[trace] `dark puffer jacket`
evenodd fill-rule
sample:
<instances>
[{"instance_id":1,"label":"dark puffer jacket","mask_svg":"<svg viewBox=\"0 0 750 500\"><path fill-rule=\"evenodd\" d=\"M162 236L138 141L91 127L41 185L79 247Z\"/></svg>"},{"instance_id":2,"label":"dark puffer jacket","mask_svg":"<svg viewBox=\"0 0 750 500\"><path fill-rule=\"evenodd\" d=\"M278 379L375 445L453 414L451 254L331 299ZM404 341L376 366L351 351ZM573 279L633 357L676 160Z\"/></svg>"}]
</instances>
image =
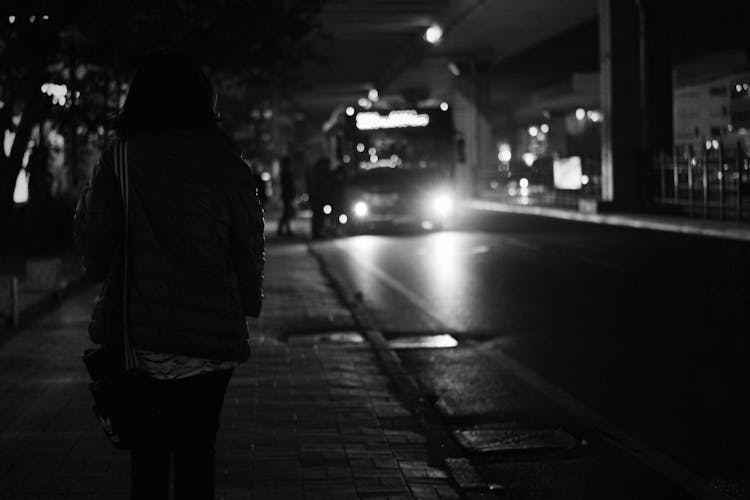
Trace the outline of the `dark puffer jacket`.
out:
<instances>
[{"instance_id":1,"label":"dark puffer jacket","mask_svg":"<svg viewBox=\"0 0 750 500\"><path fill-rule=\"evenodd\" d=\"M218 129L206 131L164 132L138 136L127 141L130 186L128 283L129 311L129 333L134 347L153 351L227 360L246 360L249 356L248 334L244 315L259 316L262 300L262 273L264 261L263 221L253 176L249 168L232 150L227 140ZM76 211L74 224L75 238L84 257L84 264L88 274L106 282L94 310L89 330L92 340L98 344L122 345L122 267L123 212L119 186L113 170L113 150L111 146L101 157L85 189Z\"/></svg>"}]
</instances>

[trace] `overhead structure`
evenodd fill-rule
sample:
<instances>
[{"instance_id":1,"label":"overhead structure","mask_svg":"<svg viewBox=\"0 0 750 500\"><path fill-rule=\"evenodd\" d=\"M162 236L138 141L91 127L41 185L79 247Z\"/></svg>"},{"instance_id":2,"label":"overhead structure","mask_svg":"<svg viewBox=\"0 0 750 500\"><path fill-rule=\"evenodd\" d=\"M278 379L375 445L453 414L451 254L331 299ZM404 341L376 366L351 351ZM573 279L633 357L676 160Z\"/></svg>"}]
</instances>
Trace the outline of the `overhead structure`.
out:
<instances>
[{"instance_id":1,"label":"overhead structure","mask_svg":"<svg viewBox=\"0 0 750 500\"><path fill-rule=\"evenodd\" d=\"M748 23L750 4L741 0L728 0L727 8L707 10L696 1L656 0L621 2L614 0L391 0L375 3L368 0L324 0L318 20L324 36L313 36L309 41L325 59L309 62L299 77L309 86L295 98L308 115L330 126L337 112L353 118L365 128L419 124L419 116L390 116L389 111L416 109L449 110L453 118L456 158L455 179L460 192L466 197L531 192L545 183L549 194L559 194L559 185L577 186L578 195L594 199L594 207L609 205L628 209L646 206L651 198L651 160L657 152L671 151L675 140L673 117L675 82L700 80L708 70L720 76L728 74L727 64L716 70L722 56L706 58L706 51L733 48L732 76L750 74L747 40L741 27ZM717 144L733 126L695 125L694 143ZM539 173L526 191L513 184L518 169L525 166ZM711 16L704 25L726 26L721 39L690 28L701 17ZM554 183L555 166L576 165L576 182ZM740 109L739 97L734 95L735 108Z\"/></svg>"}]
</instances>

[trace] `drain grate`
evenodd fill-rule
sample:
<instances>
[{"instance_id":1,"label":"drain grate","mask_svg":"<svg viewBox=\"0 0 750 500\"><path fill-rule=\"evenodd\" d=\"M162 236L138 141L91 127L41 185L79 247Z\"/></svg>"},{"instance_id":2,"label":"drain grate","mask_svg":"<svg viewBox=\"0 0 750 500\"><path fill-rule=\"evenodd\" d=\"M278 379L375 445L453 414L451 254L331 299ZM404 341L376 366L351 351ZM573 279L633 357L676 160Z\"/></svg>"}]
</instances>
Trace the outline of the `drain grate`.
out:
<instances>
[{"instance_id":1,"label":"drain grate","mask_svg":"<svg viewBox=\"0 0 750 500\"><path fill-rule=\"evenodd\" d=\"M445 465L454 481L458 484L461 489L480 490L485 490L489 488L486 482L484 481L468 459L462 457L458 458L445 458Z\"/></svg>"},{"instance_id":2,"label":"drain grate","mask_svg":"<svg viewBox=\"0 0 750 500\"><path fill-rule=\"evenodd\" d=\"M344 332L330 332L314 334L290 334L288 340L290 344L353 344L362 343L366 340L357 332L346 331Z\"/></svg>"},{"instance_id":3,"label":"drain grate","mask_svg":"<svg viewBox=\"0 0 750 500\"><path fill-rule=\"evenodd\" d=\"M389 345L392 349L425 349L448 348L456 347L458 343L454 337L448 334L441 334L443 335L423 336L401 337L387 341Z\"/></svg>"},{"instance_id":4,"label":"drain grate","mask_svg":"<svg viewBox=\"0 0 750 500\"><path fill-rule=\"evenodd\" d=\"M476 453L499 452L532 451L537 450L571 448L579 444L575 438L561 429L473 429L471 430L454 430L453 434L463 448L470 452Z\"/></svg>"}]
</instances>

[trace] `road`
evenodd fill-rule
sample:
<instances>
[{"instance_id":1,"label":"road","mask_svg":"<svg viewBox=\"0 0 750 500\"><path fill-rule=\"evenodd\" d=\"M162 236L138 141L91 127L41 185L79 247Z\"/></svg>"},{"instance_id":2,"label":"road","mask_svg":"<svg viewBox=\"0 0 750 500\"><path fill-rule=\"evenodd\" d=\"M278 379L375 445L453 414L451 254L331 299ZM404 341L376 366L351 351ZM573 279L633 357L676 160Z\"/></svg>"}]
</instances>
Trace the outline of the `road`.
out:
<instances>
[{"instance_id":1,"label":"road","mask_svg":"<svg viewBox=\"0 0 750 500\"><path fill-rule=\"evenodd\" d=\"M398 351L405 366L418 380L452 428L507 426L563 427L578 439L591 431L633 456L649 451L637 461L687 491L696 492L698 480L738 489L747 488L750 413L743 406L748 394L747 360L750 328L750 249L747 244L651 231L607 227L538 217L472 212L463 215L452 230L436 233L362 235L319 243L314 248L346 289L361 298L386 338L449 333L459 341L453 349L423 349ZM497 462L477 455L485 474L506 479Z\"/></svg>"}]
</instances>

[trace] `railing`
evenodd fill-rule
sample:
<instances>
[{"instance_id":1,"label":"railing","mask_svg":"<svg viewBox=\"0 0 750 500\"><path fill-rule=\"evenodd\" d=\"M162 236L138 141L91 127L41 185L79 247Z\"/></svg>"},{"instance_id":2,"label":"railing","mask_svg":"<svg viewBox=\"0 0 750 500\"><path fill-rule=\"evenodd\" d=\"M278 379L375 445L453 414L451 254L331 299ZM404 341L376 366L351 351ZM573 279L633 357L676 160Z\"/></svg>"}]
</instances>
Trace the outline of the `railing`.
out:
<instances>
[{"instance_id":1,"label":"railing","mask_svg":"<svg viewBox=\"0 0 750 500\"><path fill-rule=\"evenodd\" d=\"M738 221L746 220L750 210L750 157L740 142L727 149L724 144L713 142L710 146L696 154L692 147L676 147L671 155L663 154L654 159L653 166L652 184L653 201L665 209L705 218L732 219Z\"/></svg>"}]
</instances>

